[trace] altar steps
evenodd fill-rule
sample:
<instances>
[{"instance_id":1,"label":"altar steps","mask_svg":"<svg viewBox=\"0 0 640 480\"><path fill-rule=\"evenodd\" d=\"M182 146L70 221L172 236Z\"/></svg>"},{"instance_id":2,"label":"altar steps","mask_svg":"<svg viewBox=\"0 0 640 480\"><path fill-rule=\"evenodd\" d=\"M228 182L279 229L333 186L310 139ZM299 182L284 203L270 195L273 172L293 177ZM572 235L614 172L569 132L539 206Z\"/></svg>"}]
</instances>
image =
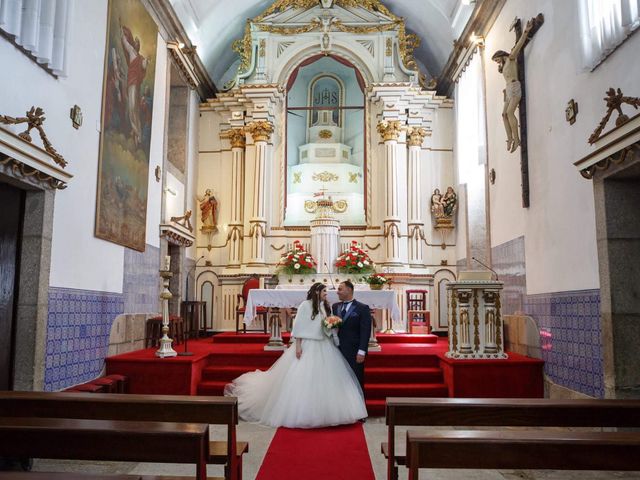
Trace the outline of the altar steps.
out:
<instances>
[{"instance_id":1,"label":"altar steps","mask_svg":"<svg viewBox=\"0 0 640 480\"><path fill-rule=\"evenodd\" d=\"M422 383L444 383L442 369L435 367L380 367L371 367L367 366L365 370L365 384L372 384L409 383L413 382Z\"/></svg>"}]
</instances>

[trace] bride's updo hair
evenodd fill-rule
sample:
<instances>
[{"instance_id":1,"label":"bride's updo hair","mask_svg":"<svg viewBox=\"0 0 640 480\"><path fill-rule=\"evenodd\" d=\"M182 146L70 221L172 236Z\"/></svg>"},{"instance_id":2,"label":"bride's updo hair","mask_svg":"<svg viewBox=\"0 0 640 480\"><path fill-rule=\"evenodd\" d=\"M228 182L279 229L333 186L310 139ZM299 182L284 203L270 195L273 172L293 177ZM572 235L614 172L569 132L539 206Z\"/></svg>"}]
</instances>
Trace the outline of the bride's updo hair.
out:
<instances>
[{"instance_id":1,"label":"bride's updo hair","mask_svg":"<svg viewBox=\"0 0 640 480\"><path fill-rule=\"evenodd\" d=\"M327 288L322 282L318 282L313 284L309 290L307 296L307 300L312 300L312 316L311 318L313 321L318 314L320 310L320 304L322 303L324 307L326 316L331 314L330 306L327 300L323 302L320 301L320 296L321 292Z\"/></svg>"}]
</instances>

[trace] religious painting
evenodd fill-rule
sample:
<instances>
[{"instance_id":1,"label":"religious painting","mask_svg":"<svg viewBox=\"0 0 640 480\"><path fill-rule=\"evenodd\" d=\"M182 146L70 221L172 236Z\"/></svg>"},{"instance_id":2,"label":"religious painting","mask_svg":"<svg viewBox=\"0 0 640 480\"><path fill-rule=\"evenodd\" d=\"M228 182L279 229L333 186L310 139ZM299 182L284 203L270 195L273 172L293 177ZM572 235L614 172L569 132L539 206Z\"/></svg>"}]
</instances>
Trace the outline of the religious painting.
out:
<instances>
[{"instance_id":1,"label":"religious painting","mask_svg":"<svg viewBox=\"0 0 640 480\"><path fill-rule=\"evenodd\" d=\"M110 0L109 7L103 88L102 115L98 177L95 236L140 251L145 250L147 194L157 40L157 26L139 0Z\"/></svg>"}]
</instances>

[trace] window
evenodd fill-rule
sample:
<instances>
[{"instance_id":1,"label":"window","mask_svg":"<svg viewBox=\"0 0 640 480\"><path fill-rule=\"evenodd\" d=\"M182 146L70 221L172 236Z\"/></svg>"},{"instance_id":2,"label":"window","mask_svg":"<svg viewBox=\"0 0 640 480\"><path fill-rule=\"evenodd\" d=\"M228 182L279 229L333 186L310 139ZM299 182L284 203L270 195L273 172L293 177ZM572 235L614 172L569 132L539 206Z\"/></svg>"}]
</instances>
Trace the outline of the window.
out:
<instances>
[{"instance_id":1,"label":"window","mask_svg":"<svg viewBox=\"0 0 640 480\"><path fill-rule=\"evenodd\" d=\"M625 40L640 24L640 0L580 0L581 44L583 56L583 66L589 70L593 70Z\"/></svg>"},{"instance_id":2,"label":"window","mask_svg":"<svg viewBox=\"0 0 640 480\"><path fill-rule=\"evenodd\" d=\"M55 76L64 76L66 72L66 48L69 30L72 0L0 0L0 32L24 51L31 58Z\"/></svg>"}]
</instances>

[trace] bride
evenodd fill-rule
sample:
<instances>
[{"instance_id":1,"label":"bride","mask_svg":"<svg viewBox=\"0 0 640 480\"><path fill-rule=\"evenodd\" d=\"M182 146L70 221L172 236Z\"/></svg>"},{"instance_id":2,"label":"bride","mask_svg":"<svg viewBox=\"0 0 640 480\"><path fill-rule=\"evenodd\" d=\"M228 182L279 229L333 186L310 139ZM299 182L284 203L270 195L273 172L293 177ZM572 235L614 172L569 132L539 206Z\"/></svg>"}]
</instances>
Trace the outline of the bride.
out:
<instances>
[{"instance_id":1,"label":"bride","mask_svg":"<svg viewBox=\"0 0 640 480\"><path fill-rule=\"evenodd\" d=\"M299 306L291 334L295 341L295 348L288 348L269 370L249 372L237 378L225 387L224 395L238 397L239 416L245 420L275 427L312 428L353 423L367 416L363 393L353 371L331 340L329 333L323 325L323 320L332 313L327 298L327 289L323 283L315 283L308 292L307 299Z\"/></svg>"}]
</instances>

